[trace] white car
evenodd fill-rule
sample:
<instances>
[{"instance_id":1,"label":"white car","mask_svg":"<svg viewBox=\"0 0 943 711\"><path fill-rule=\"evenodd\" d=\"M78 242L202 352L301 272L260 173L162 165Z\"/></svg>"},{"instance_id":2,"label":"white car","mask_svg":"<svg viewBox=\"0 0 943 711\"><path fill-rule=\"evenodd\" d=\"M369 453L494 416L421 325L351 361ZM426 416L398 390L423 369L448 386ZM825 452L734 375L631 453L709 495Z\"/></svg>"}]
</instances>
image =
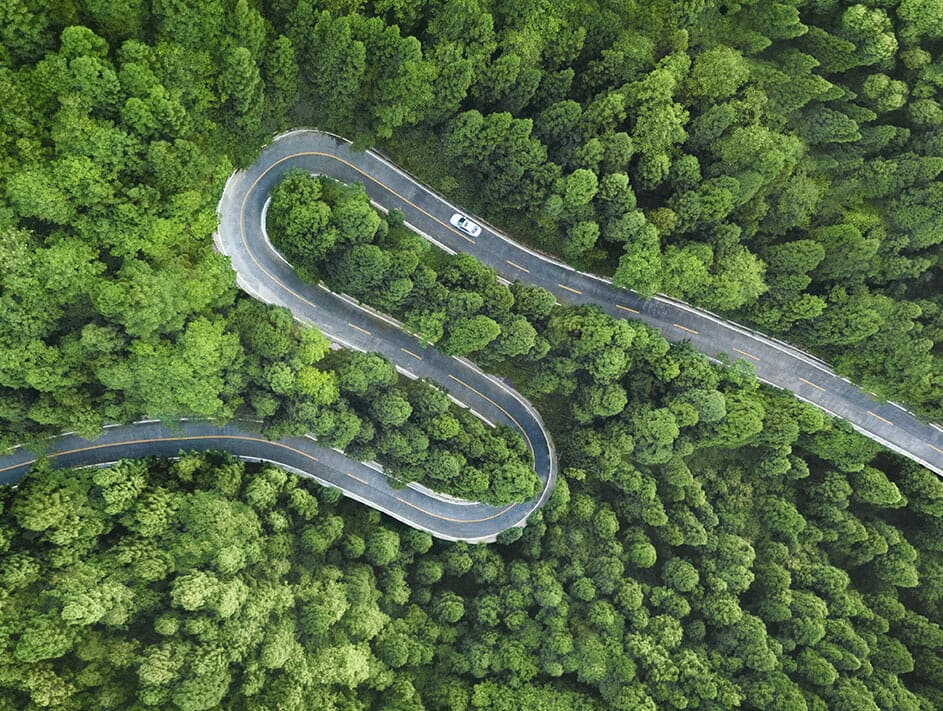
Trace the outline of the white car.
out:
<instances>
[{"instance_id":1,"label":"white car","mask_svg":"<svg viewBox=\"0 0 943 711\"><path fill-rule=\"evenodd\" d=\"M450 219L450 224L469 235L476 238L481 232L481 226L458 213L454 213Z\"/></svg>"}]
</instances>

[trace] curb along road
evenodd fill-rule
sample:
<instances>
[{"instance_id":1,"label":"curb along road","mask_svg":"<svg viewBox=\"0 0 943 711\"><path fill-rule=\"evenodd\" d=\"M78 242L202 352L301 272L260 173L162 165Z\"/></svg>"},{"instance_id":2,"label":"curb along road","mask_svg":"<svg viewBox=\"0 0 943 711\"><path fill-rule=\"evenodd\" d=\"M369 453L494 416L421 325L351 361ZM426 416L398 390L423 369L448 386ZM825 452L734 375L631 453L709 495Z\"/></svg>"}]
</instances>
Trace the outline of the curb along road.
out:
<instances>
[{"instance_id":1,"label":"curb along road","mask_svg":"<svg viewBox=\"0 0 943 711\"><path fill-rule=\"evenodd\" d=\"M840 376L819 359L788 344L680 301L659 295L649 300L613 285L606 279L586 274L518 244L482 220L469 215L483 226L482 233L473 239L457 231L447 222L453 212L464 212L377 153L352 151L350 143L337 136L316 130L300 129L278 136L263 150L262 157L249 171L268 191L291 166L350 182L363 182L371 201L385 209L399 208L412 226L451 250L468 252L510 281L525 281L548 288L562 303L595 304L616 318L637 318L660 330L669 341L689 341L693 347L712 357L725 356L729 361L742 360L750 364L763 382L794 392L801 399L835 416L845 419L860 433L938 473L943 475L943 431L891 403L881 402Z\"/></svg>"}]
</instances>

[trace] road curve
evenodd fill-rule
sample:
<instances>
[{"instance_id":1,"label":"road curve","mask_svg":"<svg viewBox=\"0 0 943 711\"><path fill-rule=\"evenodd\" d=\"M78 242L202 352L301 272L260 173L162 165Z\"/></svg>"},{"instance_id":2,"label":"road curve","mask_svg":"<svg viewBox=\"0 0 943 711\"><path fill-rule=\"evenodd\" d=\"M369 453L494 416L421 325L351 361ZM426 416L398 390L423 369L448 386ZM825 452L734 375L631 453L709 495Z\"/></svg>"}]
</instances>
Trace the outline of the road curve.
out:
<instances>
[{"instance_id":1,"label":"road curve","mask_svg":"<svg viewBox=\"0 0 943 711\"><path fill-rule=\"evenodd\" d=\"M394 489L380 471L319 446L311 438L288 438L275 443L262 438L253 422L234 422L220 428L208 422L184 421L172 429L153 421L110 428L94 443L68 434L49 441L47 456L62 466L91 466L131 457L175 455L181 449L225 449L246 460L266 460L340 489L348 496L443 539L488 542L510 527L523 525L530 513L545 502L555 484L556 464L552 443L537 413L520 395L463 359L447 357L423 344L394 320L358 304L354 299L303 283L288 263L270 246L263 227L268 194L288 169L297 168L364 185L372 201L382 209L401 209L409 226L448 250L469 252L509 281L523 281L546 287L563 303L594 304L616 318L637 318L659 329L670 341L687 341L709 356L749 362L763 382L794 392L797 397L847 421L863 435L943 475L943 427L923 422L896 404L877 401L808 353L661 294L650 300L522 246L479 219L485 229L474 239L452 228L447 219L459 209L373 151L354 152L347 141L322 131L298 130L281 135L265 148L253 166L230 177L219 204L220 224L215 246L231 258L239 286L260 300L288 307L299 321L316 325L330 338L344 347L383 353L407 376L431 378L486 420L508 424L521 432L530 449L543 486L540 495L530 502L504 507L453 500L419 488ZM17 481L36 458L26 450L0 458L0 483Z\"/></svg>"},{"instance_id":2,"label":"road curve","mask_svg":"<svg viewBox=\"0 0 943 711\"><path fill-rule=\"evenodd\" d=\"M345 495L442 539L475 542L492 542L501 531L522 524L538 502L502 507L452 500L420 487L392 488L382 472L367 464L350 460L341 451L321 447L310 437L290 437L274 442L264 438L255 421L235 421L223 426L200 420L185 420L169 426L155 420L146 420L129 425L108 425L99 439L90 441L70 433L50 439L45 454L53 465L60 467L100 466L123 459L157 456L177 457L181 450L193 451L224 450L244 460L269 462L325 485L340 488ZM37 459L37 454L25 448L16 448L13 453L0 458L0 484L16 484Z\"/></svg>"},{"instance_id":3,"label":"road curve","mask_svg":"<svg viewBox=\"0 0 943 711\"><path fill-rule=\"evenodd\" d=\"M525 281L548 289L564 304L594 304L616 318L637 318L660 330L669 341L686 341L709 357L750 362L761 381L789 391L830 414L845 419L861 433L943 476L943 427L923 421L899 406L876 399L833 371L826 363L792 346L688 304L660 295L647 300L598 276L584 273L518 244L477 217L470 216L485 227L474 239L454 229L448 221L452 213L462 211L374 151L354 152L347 141L326 132L302 129L282 134L264 149L257 163L231 180L221 203L223 251L231 256L242 287L264 300L279 304L283 296L251 261L250 250L231 241L242 223L249 240L252 234L265 238L255 227L261 223L264 197L289 168L329 175L345 182L362 181L373 203L386 210L396 208L403 212L410 227L449 250L468 252L510 281ZM328 333L358 347L377 349L378 342L362 339L339 319L325 326ZM265 255L274 275L295 275L267 244L252 247L252 253ZM411 365L410 358L385 349L384 353L396 362Z\"/></svg>"},{"instance_id":4,"label":"road curve","mask_svg":"<svg viewBox=\"0 0 943 711\"><path fill-rule=\"evenodd\" d=\"M248 461L268 461L342 490L344 494L439 538L477 543L494 541L502 531L524 524L531 513L546 502L556 483L557 465L551 439L538 413L519 393L465 359L445 356L408 332L395 320L361 305L349 297L303 282L284 258L271 247L264 228L264 216L270 191L288 169L301 167L317 172L304 158L267 162L268 148L250 169L233 174L227 183L218 207L220 223L214 244L231 259L240 287L260 300L288 308L299 322L316 325L331 341L348 348L384 354L406 377L432 379L450 394L454 400L491 424L504 424L519 432L529 448L541 485L538 495L527 502L500 507L453 498L413 484L397 489L376 466L350 460L339 451L319 446L311 437L287 438L274 443L263 438L255 422L239 421L220 427L205 421L185 421L167 426L158 421L145 421L125 426L109 426L102 437L92 442L70 434L48 440L46 454L58 466L96 466L122 459L157 455L175 456L182 450L224 449ZM0 460L0 483L18 482L37 458L29 450L20 449Z\"/></svg>"}]
</instances>

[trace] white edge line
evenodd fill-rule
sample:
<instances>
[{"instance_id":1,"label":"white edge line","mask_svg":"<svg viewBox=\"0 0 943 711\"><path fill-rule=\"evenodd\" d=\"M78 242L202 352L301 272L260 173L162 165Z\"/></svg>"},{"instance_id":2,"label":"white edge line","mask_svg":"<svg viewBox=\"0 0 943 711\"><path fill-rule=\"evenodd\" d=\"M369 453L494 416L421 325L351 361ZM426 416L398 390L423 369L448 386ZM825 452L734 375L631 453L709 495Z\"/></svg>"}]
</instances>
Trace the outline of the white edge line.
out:
<instances>
[{"instance_id":1,"label":"white edge line","mask_svg":"<svg viewBox=\"0 0 943 711\"><path fill-rule=\"evenodd\" d=\"M262 208L260 221L261 223L261 232L263 235L265 243L271 250L275 256L285 264L291 267L292 266L284 256L276 249L274 247L269 238L267 233L266 216L271 201L271 197L267 196Z\"/></svg>"}]
</instances>

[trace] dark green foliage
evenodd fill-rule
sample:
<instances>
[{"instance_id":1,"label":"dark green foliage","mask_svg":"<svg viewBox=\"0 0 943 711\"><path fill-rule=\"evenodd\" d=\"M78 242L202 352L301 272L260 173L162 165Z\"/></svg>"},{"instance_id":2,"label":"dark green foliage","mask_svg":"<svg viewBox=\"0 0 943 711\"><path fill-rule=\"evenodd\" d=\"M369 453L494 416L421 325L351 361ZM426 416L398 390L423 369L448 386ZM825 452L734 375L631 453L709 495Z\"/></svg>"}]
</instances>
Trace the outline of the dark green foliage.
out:
<instances>
[{"instance_id":1,"label":"dark green foliage","mask_svg":"<svg viewBox=\"0 0 943 711\"><path fill-rule=\"evenodd\" d=\"M709 0L614 3L245 1L8 0L0 7L0 441L8 444L66 429L93 434L102 422L150 414L231 416L240 406L267 419L271 432L311 432L360 456L379 457L400 476L448 486L458 480L469 497L527 498L534 482L518 439L488 430L430 386L399 383L388 363L372 355L328 354L319 333L297 330L287 313L234 297L232 274L211 248L215 201L231 166L245 164L267 133L297 123L320 125L384 147L431 183L523 238L646 294L668 291L813 348L863 385L939 417L942 399L940 265L943 154L939 2L724 2ZM269 467L257 471L215 455L73 473L37 469L19 489L0 491L0 699L8 707L127 708L653 709L692 708L932 709L942 707L943 482L782 393L761 389L742 370L721 370L636 323L616 322L593 309L557 309L550 293L518 284L504 290L490 271L465 258L440 259L393 219L382 220L354 188L293 178L277 230L307 276L342 280L446 350L469 354L517 383L542 408L559 448L562 478L547 507L491 547L442 544Z\"/></svg>"},{"instance_id":2,"label":"dark green foliage","mask_svg":"<svg viewBox=\"0 0 943 711\"><path fill-rule=\"evenodd\" d=\"M516 591L499 604L486 583L471 601L437 589L448 577L450 565L424 561L414 575L435 620L446 625L472 620L457 640L458 651L440 652L456 674L502 675L532 683L543 674L592 685L607 708L674 707L712 702L725 707L745 702L766 708L794 708L806 698L816 705L886 705L888 698L907 698L919 708L922 684L905 681L916 672L914 652L868 604L865 596L876 591L908 605L900 590L935 588L936 551L916 547L913 527L895 512L909 506L907 494L873 460L878 447L785 395L761 390L743 371L715 369L683 346L672 347L645 325L610 318L594 308L558 308L538 290L515 284L504 297L488 272L465 256L445 257L404 232L398 222L368 219L362 190L294 174L278 187L270 215L289 234L306 234L299 247L287 239L281 244L291 258L328 277L359 247L372 247L379 270L350 273L374 284L387 284L394 264L409 265L408 279L424 266L431 272L418 304L440 303L441 345L448 350L455 333L474 339L473 319L492 302L514 310L542 347L503 352L489 347L475 356L513 376L549 417L565 477L544 513L533 516L526 530L501 537L511 557L508 577ZM769 246L777 271L798 281L828 261L828 251L870 250L859 229L832 227L817 238ZM401 307L384 300L389 287L355 293L413 323L411 294L420 280L412 278ZM584 205L599 186L575 170L563 198L563 210ZM521 650L534 642L525 635L529 598L534 621L552 641L547 649L532 647L530 660ZM384 646L384 658L399 669L408 664L405 638ZM405 402L378 396L372 405L396 420ZM354 233L337 229L337 213L362 213ZM563 605L566 622L551 624L540 616ZM493 321L499 341L514 332L510 321ZM940 597L931 592L933 604L918 603L921 614L933 615ZM482 583L491 582L489 567L482 567ZM499 639L480 630L504 630Z\"/></svg>"},{"instance_id":3,"label":"dark green foliage","mask_svg":"<svg viewBox=\"0 0 943 711\"><path fill-rule=\"evenodd\" d=\"M464 46L465 57L497 39L497 50L474 70L464 103L449 116L433 108L412 129L390 139L387 146L442 189L513 229L516 236L563 255L570 263L612 274L617 282L647 295L662 291L755 324L814 350L870 390L906 401L930 416L942 416L937 246L943 233L938 178L943 167L943 144L937 139L943 119L939 96L938 28L931 21L938 3L903 2L899 10L852 3L645 3L615 10L604 4L550 9L537 5L481 13ZM441 71L464 55L441 32L441 15L434 14L422 39L427 62ZM806 266L782 251L797 242L825 249L824 256ZM535 62L533 57L551 29L561 39Z\"/></svg>"},{"instance_id":4,"label":"dark green foliage","mask_svg":"<svg viewBox=\"0 0 943 711\"><path fill-rule=\"evenodd\" d=\"M608 376L631 392L633 414L595 414L592 427L567 428L566 409L579 410L579 398L552 387L544 402L558 417L564 475L546 509L495 547L439 543L270 467L248 469L224 455L185 455L177 462L125 462L103 470L51 471L40 465L17 489L0 492L0 578L7 593L0 684L13 702L99 706L111 701L197 709L224 703L292 707L299 698L343 705L353 692L366 705L387 705L394 689L425 709L471 697L497 708L512 698L544 708L658 708L700 705L794 708L801 697L821 706L932 708L939 680L940 546L925 544L943 518L943 483L917 466L866 457L850 476L834 469L845 465L844 432L831 430L821 414L779 392L764 392L732 371L717 369L679 345L665 351L661 338L640 327L607 346L633 355L633 367ZM358 368L337 367L340 388L354 393L395 379L375 356L363 355ZM595 350L564 339L543 358L545 367L573 358L579 393ZM729 418L715 399L734 412L750 400L770 433L733 421L719 446L715 435ZM409 399L412 411L428 417L448 407L439 393L427 388ZM550 315L580 320L587 329L613 328L619 324L587 310ZM270 325L260 330L269 358L287 347ZM670 415L676 429L659 435ZM238 319L265 320L242 310Z\"/></svg>"}]
</instances>

